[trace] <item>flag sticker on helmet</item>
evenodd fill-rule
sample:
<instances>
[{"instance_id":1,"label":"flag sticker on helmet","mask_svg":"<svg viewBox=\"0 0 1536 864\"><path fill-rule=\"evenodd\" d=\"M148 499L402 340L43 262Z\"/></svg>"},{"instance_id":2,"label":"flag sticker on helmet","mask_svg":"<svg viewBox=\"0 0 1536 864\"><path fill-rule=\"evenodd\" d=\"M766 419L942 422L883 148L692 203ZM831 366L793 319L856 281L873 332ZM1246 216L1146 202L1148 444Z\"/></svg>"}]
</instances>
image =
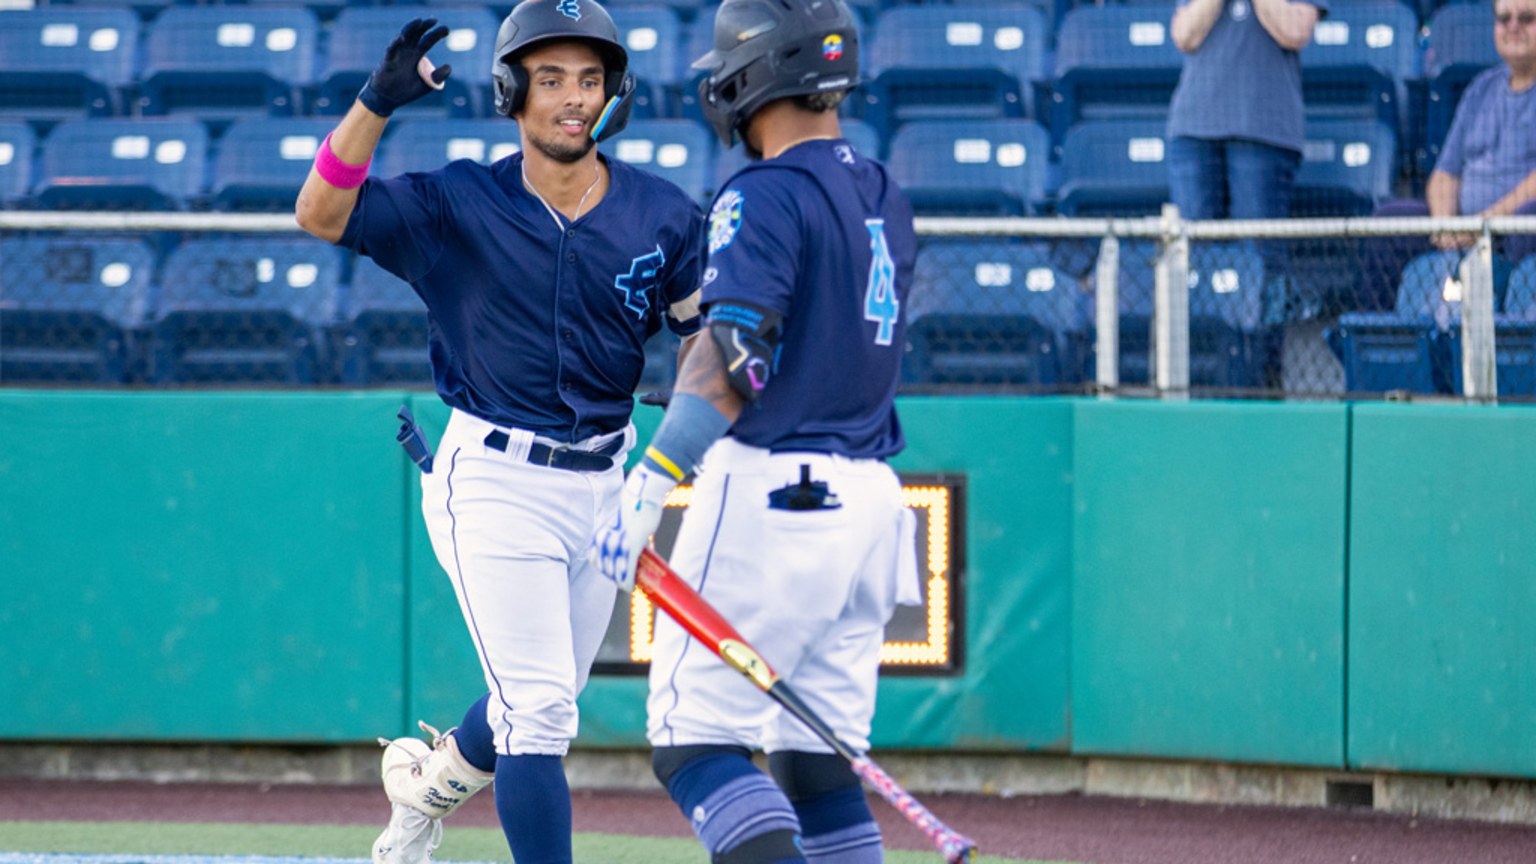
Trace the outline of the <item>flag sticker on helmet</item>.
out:
<instances>
[{"instance_id":1,"label":"flag sticker on helmet","mask_svg":"<svg viewBox=\"0 0 1536 864\"><path fill-rule=\"evenodd\" d=\"M843 55L843 38L838 34L835 33L827 35L823 41L822 48L824 58L829 61L835 61L840 59Z\"/></svg>"}]
</instances>

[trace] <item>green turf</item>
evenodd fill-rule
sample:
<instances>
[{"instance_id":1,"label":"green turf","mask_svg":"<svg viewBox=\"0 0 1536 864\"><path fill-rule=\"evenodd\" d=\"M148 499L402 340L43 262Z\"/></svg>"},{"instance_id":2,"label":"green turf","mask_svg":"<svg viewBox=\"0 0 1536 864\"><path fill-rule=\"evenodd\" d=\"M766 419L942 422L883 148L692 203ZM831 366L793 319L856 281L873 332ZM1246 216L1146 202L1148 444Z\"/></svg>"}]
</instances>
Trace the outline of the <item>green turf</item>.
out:
<instances>
[{"instance_id":1,"label":"green turf","mask_svg":"<svg viewBox=\"0 0 1536 864\"><path fill-rule=\"evenodd\" d=\"M379 831L371 826L319 826L268 824L26 821L0 822L0 850L20 852L99 854L161 854L300 856L363 858ZM574 839L575 860L597 864L705 864L708 859L693 839L657 838L579 832ZM497 829L449 828L435 857L439 861L510 861L504 838ZM934 864L940 860L936 853L886 851L887 864ZM984 855L977 858L977 864L1044 864Z\"/></svg>"}]
</instances>

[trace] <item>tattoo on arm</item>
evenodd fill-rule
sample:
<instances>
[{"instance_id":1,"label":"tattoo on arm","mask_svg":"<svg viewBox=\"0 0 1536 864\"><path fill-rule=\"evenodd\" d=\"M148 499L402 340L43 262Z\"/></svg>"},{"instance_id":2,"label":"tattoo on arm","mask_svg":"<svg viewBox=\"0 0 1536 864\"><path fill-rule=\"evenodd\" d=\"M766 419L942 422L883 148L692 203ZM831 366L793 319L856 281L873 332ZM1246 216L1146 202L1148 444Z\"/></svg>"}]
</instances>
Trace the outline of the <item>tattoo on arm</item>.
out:
<instances>
[{"instance_id":1,"label":"tattoo on arm","mask_svg":"<svg viewBox=\"0 0 1536 864\"><path fill-rule=\"evenodd\" d=\"M674 393L689 393L705 399L723 415L733 422L740 414L744 406L743 400L730 385L720 350L713 339L697 339L684 358Z\"/></svg>"}]
</instances>

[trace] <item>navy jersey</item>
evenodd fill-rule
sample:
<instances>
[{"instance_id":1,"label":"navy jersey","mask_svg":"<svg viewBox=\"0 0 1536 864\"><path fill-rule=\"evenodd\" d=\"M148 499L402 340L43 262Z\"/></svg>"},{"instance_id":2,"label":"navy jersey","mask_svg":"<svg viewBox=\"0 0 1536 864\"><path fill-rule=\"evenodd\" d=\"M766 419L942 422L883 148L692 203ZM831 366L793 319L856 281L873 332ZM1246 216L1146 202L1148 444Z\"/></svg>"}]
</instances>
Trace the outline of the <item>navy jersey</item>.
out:
<instances>
[{"instance_id":1,"label":"navy jersey","mask_svg":"<svg viewBox=\"0 0 1536 864\"><path fill-rule=\"evenodd\" d=\"M463 159L436 171L365 181L339 245L351 247L411 284L426 304L429 317L429 351L438 393L447 404L497 424L521 428L567 443L624 428L644 365L644 342L666 322L683 337L698 330L699 277L704 259L701 209L675 185L623 163L606 159L611 183L603 200L573 223L559 227L545 205L522 185L522 153L487 166Z\"/></svg>"},{"instance_id":2,"label":"navy jersey","mask_svg":"<svg viewBox=\"0 0 1536 864\"><path fill-rule=\"evenodd\" d=\"M731 436L746 444L772 450L829 452L859 458L882 458L899 452L905 444L893 403L904 346L904 305L911 285L916 244L911 205L882 165L858 155L844 139L802 142L774 159L753 163L735 175L717 196L709 218L709 265L704 277L704 305L734 299L772 310L783 316L782 337L771 378L756 402L749 404L731 428Z\"/></svg>"}]
</instances>

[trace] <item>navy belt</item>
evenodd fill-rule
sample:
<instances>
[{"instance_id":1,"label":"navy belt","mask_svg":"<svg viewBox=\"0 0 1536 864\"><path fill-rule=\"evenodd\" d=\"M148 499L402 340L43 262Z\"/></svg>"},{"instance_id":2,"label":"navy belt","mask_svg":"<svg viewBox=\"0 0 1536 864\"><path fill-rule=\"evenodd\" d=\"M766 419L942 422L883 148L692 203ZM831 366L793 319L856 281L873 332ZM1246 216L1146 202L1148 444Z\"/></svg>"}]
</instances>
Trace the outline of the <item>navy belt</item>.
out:
<instances>
[{"instance_id":1,"label":"navy belt","mask_svg":"<svg viewBox=\"0 0 1536 864\"><path fill-rule=\"evenodd\" d=\"M614 466L613 456L623 448L625 436L619 435L602 447L592 451L584 451L553 447L537 442L531 444L526 461L531 464L577 472L595 472L606 471ZM483 441L486 446L505 453L511 440L507 433L498 429L489 433Z\"/></svg>"}]
</instances>

